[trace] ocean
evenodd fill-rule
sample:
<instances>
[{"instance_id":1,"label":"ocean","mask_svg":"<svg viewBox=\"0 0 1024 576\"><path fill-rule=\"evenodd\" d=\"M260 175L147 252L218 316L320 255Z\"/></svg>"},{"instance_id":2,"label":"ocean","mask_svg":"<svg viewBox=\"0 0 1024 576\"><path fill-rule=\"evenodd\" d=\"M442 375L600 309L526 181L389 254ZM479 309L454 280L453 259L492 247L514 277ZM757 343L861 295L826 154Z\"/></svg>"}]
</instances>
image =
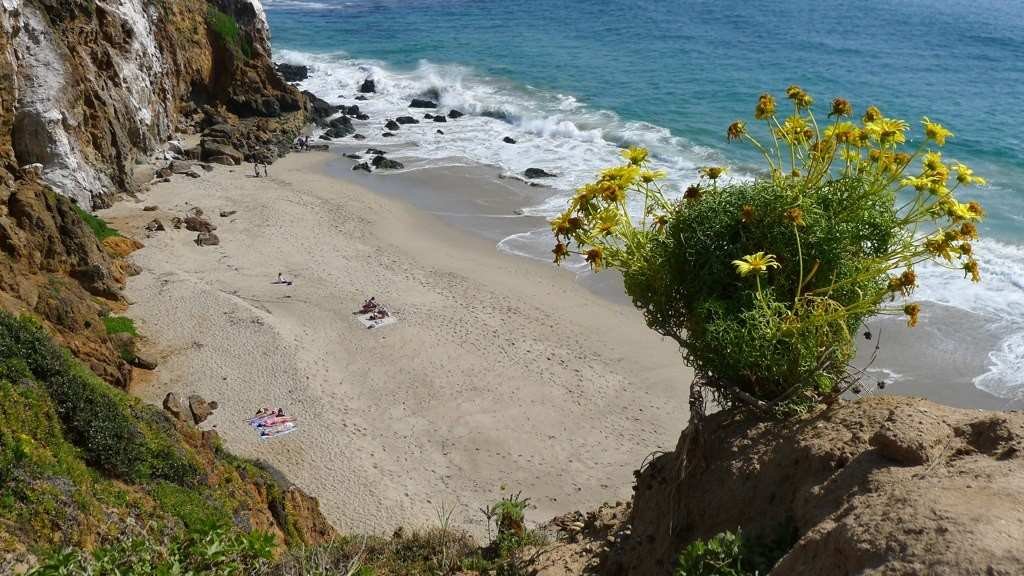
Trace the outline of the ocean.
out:
<instances>
[{"instance_id":1,"label":"ocean","mask_svg":"<svg viewBox=\"0 0 1024 576\"><path fill-rule=\"evenodd\" d=\"M758 94L770 90L781 98L787 85L800 84L816 97L821 116L834 96L848 98L859 112L874 103L887 115L915 122L925 114L955 132L943 154L972 166L990 185L970 191L989 211L976 247L984 282L973 285L955 272L922 266L917 298L958 308L973 318L970 328L990 335L985 370L973 377L973 385L1000 398L1024 402L1024 8L1018 0L943 0L863 1L793 0L754 3L738 0L596 2L592 0L262 0L271 28L275 60L310 65L312 75L300 85L333 103L358 104L373 118L361 130L368 146L385 146L410 168L483 164L513 175L533 166L558 174L545 200L524 208L527 214L549 216L559 212L573 189L619 159L620 148L637 144L650 149L657 164L671 173L670 186L677 190L695 180L698 165L726 164L733 178L748 178L761 166L750 147L725 142L725 127L735 119L750 120ZM437 98L442 110L457 109L468 115L456 121L403 126L394 138L381 138L383 118L410 115L409 100L424 95ZM500 249L528 256L544 255L551 245L547 230L525 230L501 240ZM366 101L354 101L359 84L369 76L376 81L378 92ZM946 346L956 347L963 333L948 333Z\"/></svg>"}]
</instances>

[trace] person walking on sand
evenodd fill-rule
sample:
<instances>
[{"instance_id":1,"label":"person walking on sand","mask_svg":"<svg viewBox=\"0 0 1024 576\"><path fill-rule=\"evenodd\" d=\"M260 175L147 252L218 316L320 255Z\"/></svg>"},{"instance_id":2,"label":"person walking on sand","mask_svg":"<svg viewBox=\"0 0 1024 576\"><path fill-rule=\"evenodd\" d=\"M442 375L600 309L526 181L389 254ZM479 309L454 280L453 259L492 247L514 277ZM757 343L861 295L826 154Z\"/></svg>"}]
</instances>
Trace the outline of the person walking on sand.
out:
<instances>
[{"instance_id":1,"label":"person walking on sand","mask_svg":"<svg viewBox=\"0 0 1024 576\"><path fill-rule=\"evenodd\" d=\"M268 165L264 160L263 167L264 173L264 177L269 177L268 166Z\"/></svg>"}]
</instances>

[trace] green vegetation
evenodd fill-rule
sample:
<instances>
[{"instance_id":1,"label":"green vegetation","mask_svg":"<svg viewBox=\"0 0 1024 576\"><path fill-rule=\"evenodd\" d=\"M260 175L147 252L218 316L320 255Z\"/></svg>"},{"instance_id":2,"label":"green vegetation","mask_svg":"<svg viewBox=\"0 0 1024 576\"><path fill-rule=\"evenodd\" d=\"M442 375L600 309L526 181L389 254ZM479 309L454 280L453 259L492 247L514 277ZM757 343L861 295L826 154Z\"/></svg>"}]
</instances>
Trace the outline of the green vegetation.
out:
<instances>
[{"instance_id":1,"label":"green vegetation","mask_svg":"<svg viewBox=\"0 0 1024 576\"><path fill-rule=\"evenodd\" d=\"M110 335L124 333L130 334L132 336L137 336L138 334L131 318L118 316L105 316L103 320L107 334Z\"/></svg>"},{"instance_id":2,"label":"green vegetation","mask_svg":"<svg viewBox=\"0 0 1024 576\"><path fill-rule=\"evenodd\" d=\"M90 552L79 550L69 550L52 556L30 573L31 576L61 576L71 574L115 574L127 576L151 576L198 574L213 576L234 576L244 574L258 574L270 565L275 545L273 537L259 531L247 533L225 528L209 528L187 532L185 536L173 539L167 544L140 537L124 537L114 544L97 548Z\"/></svg>"},{"instance_id":3,"label":"green vegetation","mask_svg":"<svg viewBox=\"0 0 1024 576\"><path fill-rule=\"evenodd\" d=\"M746 140L764 156L768 172L756 181L724 183L725 167L701 167L699 180L674 201L658 182L666 175L650 168L646 149L626 150L626 164L605 170L597 181L580 188L565 213L553 220L556 263L574 253L583 256L595 270L607 267L622 271L626 290L653 330L678 342L686 362L696 370L694 399L706 388L722 406L744 405L764 414L792 415L855 387L860 373L848 366L855 353L855 338L866 319L877 314L905 314L911 327L917 323L921 307L909 299L917 285L915 266L927 260L980 280L972 245L983 210L977 202L961 203L955 196L965 187L985 182L962 163L946 164L937 150L952 133L926 118L922 121L924 136L915 150L904 151L909 124L883 116L877 108L869 107L858 124L849 121L853 106L841 98L834 99L828 122L820 125L812 112L813 98L796 85L786 90L794 112L784 119L777 117L775 98L762 94L754 118L764 122L770 137L764 145L738 120L726 130L729 140ZM630 216L629 206L642 209L640 218Z\"/></svg>"},{"instance_id":4,"label":"green vegetation","mask_svg":"<svg viewBox=\"0 0 1024 576\"><path fill-rule=\"evenodd\" d=\"M739 530L721 532L706 540L698 539L690 543L679 555L674 576L752 576L768 574L779 560L785 555L798 539L794 529L790 524L786 524L773 540L760 541L747 539Z\"/></svg>"},{"instance_id":5,"label":"green vegetation","mask_svg":"<svg viewBox=\"0 0 1024 576\"><path fill-rule=\"evenodd\" d=\"M248 59L253 56L253 47L250 39L241 32L235 19L231 16L210 5L207 10L207 22L210 29L223 45Z\"/></svg>"},{"instance_id":6,"label":"green vegetation","mask_svg":"<svg viewBox=\"0 0 1024 576\"><path fill-rule=\"evenodd\" d=\"M76 205L73 205L75 211L79 216L93 232L97 238L101 241L109 237L116 237L121 235L116 229L110 227L103 219L88 212Z\"/></svg>"},{"instance_id":7,"label":"green vegetation","mask_svg":"<svg viewBox=\"0 0 1024 576\"><path fill-rule=\"evenodd\" d=\"M54 344L36 322L27 318L19 319L0 312L0 362L23 365L33 379L46 390L69 441L80 449L86 462L108 474L131 481L160 478L186 485L196 482L199 474L193 455L183 448L172 443L168 434L166 418L154 407L148 406L103 382Z\"/></svg>"}]
</instances>

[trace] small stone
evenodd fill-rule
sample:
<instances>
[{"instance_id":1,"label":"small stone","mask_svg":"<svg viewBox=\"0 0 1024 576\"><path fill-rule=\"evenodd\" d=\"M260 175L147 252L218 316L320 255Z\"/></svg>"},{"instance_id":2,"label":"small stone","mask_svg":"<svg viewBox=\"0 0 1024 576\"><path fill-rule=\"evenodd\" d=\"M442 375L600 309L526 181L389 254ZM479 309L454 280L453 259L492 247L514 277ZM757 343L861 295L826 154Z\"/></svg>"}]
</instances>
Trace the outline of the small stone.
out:
<instances>
[{"instance_id":1,"label":"small stone","mask_svg":"<svg viewBox=\"0 0 1024 576\"><path fill-rule=\"evenodd\" d=\"M220 217L225 218L229 217L237 213L237 211L235 210L221 210L219 214Z\"/></svg>"},{"instance_id":2,"label":"small stone","mask_svg":"<svg viewBox=\"0 0 1024 576\"><path fill-rule=\"evenodd\" d=\"M164 231L165 227L162 222L158 219L154 219L144 226L147 231L152 232Z\"/></svg>"},{"instance_id":3,"label":"small stone","mask_svg":"<svg viewBox=\"0 0 1024 576\"><path fill-rule=\"evenodd\" d=\"M366 162L361 162L354 165L352 169L354 171L361 170L369 173L372 171L370 165Z\"/></svg>"},{"instance_id":4,"label":"small stone","mask_svg":"<svg viewBox=\"0 0 1024 576\"><path fill-rule=\"evenodd\" d=\"M199 232L194 242L199 246L217 246L220 242L219 237L215 233L211 232Z\"/></svg>"},{"instance_id":5,"label":"small stone","mask_svg":"<svg viewBox=\"0 0 1024 576\"><path fill-rule=\"evenodd\" d=\"M517 142L516 140L511 137L507 136L502 139L503 143L512 144L516 144Z\"/></svg>"},{"instance_id":6,"label":"small stone","mask_svg":"<svg viewBox=\"0 0 1024 576\"><path fill-rule=\"evenodd\" d=\"M155 370L158 365L157 361L147 356L136 353L133 358L131 364L135 367L146 370Z\"/></svg>"},{"instance_id":7,"label":"small stone","mask_svg":"<svg viewBox=\"0 0 1024 576\"><path fill-rule=\"evenodd\" d=\"M160 208L156 205L148 205L143 207L143 211L156 211Z\"/></svg>"}]
</instances>

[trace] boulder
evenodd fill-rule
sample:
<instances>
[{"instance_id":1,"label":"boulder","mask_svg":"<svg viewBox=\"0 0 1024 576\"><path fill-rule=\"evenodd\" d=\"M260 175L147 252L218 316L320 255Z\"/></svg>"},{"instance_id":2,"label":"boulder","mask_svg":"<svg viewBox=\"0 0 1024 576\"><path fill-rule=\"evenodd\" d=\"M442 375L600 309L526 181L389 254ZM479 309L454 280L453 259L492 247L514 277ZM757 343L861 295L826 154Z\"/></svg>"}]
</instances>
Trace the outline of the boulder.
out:
<instances>
[{"instance_id":1,"label":"boulder","mask_svg":"<svg viewBox=\"0 0 1024 576\"><path fill-rule=\"evenodd\" d=\"M361 111L358 105L351 105L347 106L342 106L341 109L346 115L357 117L360 115Z\"/></svg>"},{"instance_id":2,"label":"boulder","mask_svg":"<svg viewBox=\"0 0 1024 576\"><path fill-rule=\"evenodd\" d=\"M237 165L241 163L244 157L242 153L229 144L220 143L213 140L204 138L201 145L202 149L202 159L210 162L219 163L216 159L226 157L230 159L233 165Z\"/></svg>"},{"instance_id":3,"label":"boulder","mask_svg":"<svg viewBox=\"0 0 1024 576\"><path fill-rule=\"evenodd\" d=\"M450 119L457 119L465 115L460 111L456 109L453 109L449 111L448 116Z\"/></svg>"},{"instance_id":4,"label":"boulder","mask_svg":"<svg viewBox=\"0 0 1024 576\"><path fill-rule=\"evenodd\" d=\"M326 133L319 135L319 140L327 141L331 140L331 137Z\"/></svg>"},{"instance_id":5,"label":"boulder","mask_svg":"<svg viewBox=\"0 0 1024 576\"><path fill-rule=\"evenodd\" d=\"M347 136L354 133L355 129L350 118L346 116L340 116L329 121L328 124L329 128L325 133L331 138L339 138Z\"/></svg>"},{"instance_id":6,"label":"boulder","mask_svg":"<svg viewBox=\"0 0 1024 576\"><path fill-rule=\"evenodd\" d=\"M186 230L197 232L211 232L217 229L217 227L204 218L197 216L188 216L183 220Z\"/></svg>"},{"instance_id":7,"label":"boulder","mask_svg":"<svg viewBox=\"0 0 1024 576\"><path fill-rule=\"evenodd\" d=\"M173 170L170 166L166 166L159 169L155 171L155 176L159 178L168 178L173 174Z\"/></svg>"},{"instance_id":8,"label":"boulder","mask_svg":"<svg viewBox=\"0 0 1024 576\"><path fill-rule=\"evenodd\" d=\"M444 131L439 129L437 131L436 129L436 134L443 135L444 135Z\"/></svg>"},{"instance_id":9,"label":"boulder","mask_svg":"<svg viewBox=\"0 0 1024 576\"><path fill-rule=\"evenodd\" d=\"M397 123L401 125L414 124L418 124L420 121L410 116L401 116L396 118Z\"/></svg>"},{"instance_id":10,"label":"boulder","mask_svg":"<svg viewBox=\"0 0 1024 576\"><path fill-rule=\"evenodd\" d=\"M275 67L277 71L286 82L299 82L308 78L309 71L307 66L301 65L296 65L284 63L275 63Z\"/></svg>"},{"instance_id":11,"label":"boulder","mask_svg":"<svg viewBox=\"0 0 1024 576\"><path fill-rule=\"evenodd\" d=\"M143 211L155 211L159 209L160 208L156 205L147 205L143 207Z\"/></svg>"},{"instance_id":12,"label":"boulder","mask_svg":"<svg viewBox=\"0 0 1024 576\"><path fill-rule=\"evenodd\" d=\"M379 149L373 148L368 148L365 152L366 154L375 155L384 155L387 153L384 151Z\"/></svg>"},{"instance_id":13,"label":"boulder","mask_svg":"<svg viewBox=\"0 0 1024 576\"><path fill-rule=\"evenodd\" d=\"M382 137L388 138L389 137L394 137L395 135L394 133L388 132L384 132L382 135Z\"/></svg>"},{"instance_id":14,"label":"boulder","mask_svg":"<svg viewBox=\"0 0 1024 576\"><path fill-rule=\"evenodd\" d=\"M395 121L389 119L385 124L385 128L390 131L396 131L400 129L400 128L399 124Z\"/></svg>"},{"instance_id":15,"label":"boulder","mask_svg":"<svg viewBox=\"0 0 1024 576\"><path fill-rule=\"evenodd\" d=\"M155 370L158 366L157 361L151 357L136 353L132 358L131 363L132 366L145 370Z\"/></svg>"},{"instance_id":16,"label":"boulder","mask_svg":"<svg viewBox=\"0 0 1024 576\"><path fill-rule=\"evenodd\" d=\"M106 252L116 257L124 257L139 249L145 247L142 243L130 238L122 236L114 236L103 239L102 245Z\"/></svg>"},{"instance_id":17,"label":"boulder","mask_svg":"<svg viewBox=\"0 0 1024 576\"><path fill-rule=\"evenodd\" d=\"M165 227L163 223L158 219L154 219L144 226L145 230L152 232L164 231Z\"/></svg>"},{"instance_id":18,"label":"boulder","mask_svg":"<svg viewBox=\"0 0 1024 576\"><path fill-rule=\"evenodd\" d=\"M413 98L409 106L409 107L414 108L437 108L437 103L433 101L419 98Z\"/></svg>"},{"instance_id":19,"label":"boulder","mask_svg":"<svg viewBox=\"0 0 1024 576\"><path fill-rule=\"evenodd\" d=\"M359 120L365 121L370 119L370 115L363 113L358 113L360 114L355 114L354 117Z\"/></svg>"},{"instance_id":20,"label":"boulder","mask_svg":"<svg viewBox=\"0 0 1024 576\"><path fill-rule=\"evenodd\" d=\"M357 133L355 134L353 134L352 137L355 140L365 140L366 137L364 135Z\"/></svg>"},{"instance_id":21,"label":"boulder","mask_svg":"<svg viewBox=\"0 0 1024 576\"><path fill-rule=\"evenodd\" d=\"M376 93L376 88L375 81L371 78L366 78L360 86L358 91L362 94L372 93Z\"/></svg>"},{"instance_id":22,"label":"boulder","mask_svg":"<svg viewBox=\"0 0 1024 576\"><path fill-rule=\"evenodd\" d=\"M194 423L198 425L207 419L217 407L216 403L207 402L199 394L193 394L188 397L188 401L189 409L192 415Z\"/></svg>"},{"instance_id":23,"label":"boulder","mask_svg":"<svg viewBox=\"0 0 1024 576\"><path fill-rule=\"evenodd\" d=\"M185 174L193 170L193 166L192 162L185 160L172 160L168 166L172 174Z\"/></svg>"},{"instance_id":24,"label":"boulder","mask_svg":"<svg viewBox=\"0 0 1024 576\"><path fill-rule=\"evenodd\" d=\"M517 142L516 140L511 137L507 136L502 139L503 143L512 144L516 144Z\"/></svg>"},{"instance_id":25,"label":"boulder","mask_svg":"<svg viewBox=\"0 0 1024 576\"><path fill-rule=\"evenodd\" d=\"M202 169L203 170L207 172L212 172L214 168L213 167L212 165L206 163L203 163L199 164Z\"/></svg>"},{"instance_id":26,"label":"boulder","mask_svg":"<svg viewBox=\"0 0 1024 576\"><path fill-rule=\"evenodd\" d=\"M354 99L354 100L361 101L367 101L368 99L366 96L362 95L357 95Z\"/></svg>"},{"instance_id":27,"label":"boulder","mask_svg":"<svg viewBox=\"0 0 1024 576\"><path fill-rule=\"evenodd\" d=\"M527 168L524 172L524 176L529 179L541 178L545 178L556 177L556 174L550 173L544 170L539 168L532 168Z\"/></svg>"},{"instance_id":28,"label":"boulder","mask_svg":"<svg viewBox=\"0 0 1024 576\"><path fill-rule=\"evenodd\" d=\"M207 159L210 163L231 166L237 166L240 162L236 161L234 158L226 156L214 156Z\"/></svg>"},{"instance_id":29,"label":"boulder","mask_svg":"<svg viewBox=\"0 0 1024 576\"><path fill-rule=\"evenodd\" d=\"M303 91L310 108L310 113L314 121L319 124L334 114L338 111L338 107L332 105L317 96L311 92L307 91Z\"/></svg>"},{"instance_id":30,"label":"boulder","mask_svg":"<svg viewBox=\"0 0 1024 576\"><path fill-rule=\"evenodd\" d=\"M220 242L219 237L215 233L211 232L199 232L194 242L199 246L217 246Z\"/></svg>"},{"instance_id":31,"label":"boulder","mask_svg":"<svg viewBox=\"0 0 1024 576\"><path fill-rule=\"evenodd\" d=\"M369 173L372 171L370 165L366 162L362 162L355 164L352 168L353 171L361 170Z\"/></svg>"},{"instance_id":32,"label":"boulder","mask_svg":"<svg viewBox=\"0 0 1024 576\"><path fill-rule=\"evenodd\" d=\"M180 421L186 421L183 407L179 399L173 392L169 392L165 397L162 404L165 411L175 418Z\"/></svg>"},{"instance_id":33,"label":"boulder","mask_svg":"<svg viewBox=\"0 0 1024 576\"><path fill-rule=\"evenodd\" d=\"M424 115L424 119L433 119L434 115L430 113L425 113Z\"/></svg>"},{"instance_id":34,"label":"boulder","mask_svg":"<svg viewBox=\"0 0 1024 576\"><path fill-rule=\"evenodd\" d=\"M374 167L378 169L401 169L405 166L400 162L387 158L381 155L378 155L373 158L371 162Z\"/></svg>"},{"instance_id":35,"label":"boulder","mask_svg":"<svg viewBox=\"0 0 1024 576\"><path fill-rule=\"evenodd\" d=\"M447 122L447 118L441 115L437 115L433 117L433 121L438 123L442 123Z\"/></svg>"},{"instance_id":36,"label":"boulder","mask_svg":"<svg viewBox=\"0 0 1024 576\"><path fill-rule=\"evenodd\" d=\"M183 219L177 216L173 217L172 216L171 223L174 229L180 229L183 223Z\"/></svg>"}]
</instances>

